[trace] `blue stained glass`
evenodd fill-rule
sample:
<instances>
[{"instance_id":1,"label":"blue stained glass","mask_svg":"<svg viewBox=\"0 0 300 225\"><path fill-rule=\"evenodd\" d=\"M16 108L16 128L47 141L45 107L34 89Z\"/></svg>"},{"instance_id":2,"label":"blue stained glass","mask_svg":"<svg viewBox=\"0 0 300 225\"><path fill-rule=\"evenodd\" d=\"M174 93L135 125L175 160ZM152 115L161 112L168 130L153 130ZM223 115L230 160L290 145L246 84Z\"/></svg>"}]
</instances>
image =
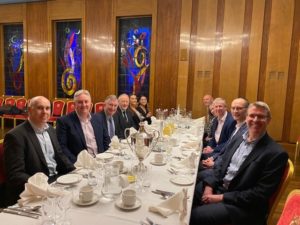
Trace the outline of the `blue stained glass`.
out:
<instances>
[{"instance_id":1,"label":"blue stained glass","mask_svg":"<svg viewBox=\"0 0 300 225\"><path fill-rule=\"evenodd\" d=\"M118 62L118 94L126 93L129 94L135 94L138 96L142 95L149 96L150 67L151 32L151 17L141 17L139 18L125 18L119 19L119 46L118 51L119 55Z\"/></svg>"}]
</instances>

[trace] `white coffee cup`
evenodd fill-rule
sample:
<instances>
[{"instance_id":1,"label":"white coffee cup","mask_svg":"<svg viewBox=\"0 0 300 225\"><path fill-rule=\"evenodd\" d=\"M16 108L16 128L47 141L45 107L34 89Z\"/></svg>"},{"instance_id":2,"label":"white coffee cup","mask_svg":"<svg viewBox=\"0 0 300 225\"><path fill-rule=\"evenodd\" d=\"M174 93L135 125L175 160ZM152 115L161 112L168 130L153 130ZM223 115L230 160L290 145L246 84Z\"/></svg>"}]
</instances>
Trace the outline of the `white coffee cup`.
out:
<instances>
[{"instance_id":1,"label":"white coffee cup","mask_svg":"<svg viewBox=\"0 0 300 225\"><path fill-rule=\"evenodd\" d=\"M79 191L79 200L82 202L88 202L92 201L94 193L93 191L93 187L88 185L81 187Z\"/></svg>"},{"instance_id":2,"label":"white coffee cup","mask_svg":"<svg viewBox=\"0 0 300 225\"><path fill-rule=\"evenodd\" d=\"M125 206L131 206L135 205L136 199L136 191L132 189L127 189L123 191L122 196L122 201Z\"/></svg>"},{"instance_id":3,"label":"white coffee cup","mask_svg":"<svg viewBox=\"0 0 300 225\"><path fill-rule=\"evenodd\" d=\"M154 156L154 162L157 163L163 163L164 157L162 153L156 153Z\"/></svg>"},{"instance_id":4,"label":"white coffee cup","mask_svg":"<svg viewBox=\"0 0 300 225\"><path fill-rule=\"evenodd\" d=\"M122 172L124 167L124 162L120 160L116 160L115 162L114 160L112 164L115 165L117 165L119 168L119 172Z\"/></svg>"}]
</instances>

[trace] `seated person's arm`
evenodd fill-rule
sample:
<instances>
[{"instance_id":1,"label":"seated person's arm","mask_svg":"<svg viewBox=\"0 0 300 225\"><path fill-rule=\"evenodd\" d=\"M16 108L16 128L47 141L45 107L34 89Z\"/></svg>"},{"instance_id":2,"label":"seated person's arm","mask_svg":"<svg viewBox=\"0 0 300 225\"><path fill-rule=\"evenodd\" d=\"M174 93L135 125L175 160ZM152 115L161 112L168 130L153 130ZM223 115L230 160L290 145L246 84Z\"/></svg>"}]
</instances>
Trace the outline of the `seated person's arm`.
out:
<instances>
[{"instance_id":1,"label":"seated person's arm","mask_svg":"<svg viewBox=\"0 0 300 225\"><path fill-rule=\"evenodd\" d=\"M56 124L56 132L57 138L63 152L69 159L72 163L75 163L77 158L68 147L68 129L64 122L64 121L59 118L58 117Z\"/></svg>"},{"instance_id":2,"label":"seated person's arm","mask_svg":"<svg viewBox=\"0 0 300 225\"><path fill-rule=\"evenodd\" d=\"M6 174L9 183L15 186L20 186L20 188L24 189L24 182L25 184L30 176L30 175L26 173L25 156L25 143L20 143L21 138L17 138L14 134L8 133L7 133L4 140L4 162Z\"/></svg>"}]
</instances>

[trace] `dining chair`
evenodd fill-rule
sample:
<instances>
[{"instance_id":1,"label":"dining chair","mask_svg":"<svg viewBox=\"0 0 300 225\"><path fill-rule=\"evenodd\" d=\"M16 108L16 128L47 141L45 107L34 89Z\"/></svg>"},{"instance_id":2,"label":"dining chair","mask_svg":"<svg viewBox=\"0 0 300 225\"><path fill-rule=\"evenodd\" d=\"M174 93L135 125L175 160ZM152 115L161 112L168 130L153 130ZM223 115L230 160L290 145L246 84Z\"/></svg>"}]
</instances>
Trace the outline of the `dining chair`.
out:
<instances>
[{"instance_id":1,"label":"dining chair","mask_svg":"<svg viewBox=\"0 0 300 225\"><path fill-rule=\"evenodd\" d=\"M66 107L66 114L65 112L66 115L74 111L75 109L75 102L72 100L68 101L67 100Z\"/></svg>"},{"instance_id":2,"label":"dining chair","mask_svg":"<svg viewBox=\"0 0 300 225\"><path fill-rule=\"evenodd\" d=\"M9 106L14 106L15 104L16 99L12 96L5 98L4 105ZM2 115L1 116L1 129L3 130L5 126L5 119L10 119L11 115L9 114L4 114ZM11 119L13 119L12 117Z\"/></svg>"},{"instance_id":3,"label":"dining chair","mask_svg":"<svg viewBox=\"0 0 300 225\"><path fill-rule=\"evenodd\" d=\"M64 111L65 102L63 100L55 99L54 101L53 99L52 106L52 112L50 117L48 121L48 122L53 123L54 128L56 126L56 122L57 118L62 116Z\"/></svg>"},{"instance_id":4,"label":"dining chair","mask_svg":"<svg viewBox=\"0 0 300 225\"><path fill-rule=\"evenodd\" d=\"M94 113L97 113L103 111L105 104L105 102L97 102L96 104L95 102L94 109Z\"/></svg>"},{"instance_id":5,"label":"dining chair","mask_svg":"<svg viewBox=\"0 0 300 225\"><path fill-rule=\"evenodd\" d=\"M25 108L26 110L27 104L27 99L24 97L23 97L16 99L16 100L15 104L17 108L18 109L23 112L24 112ZM17 120L26 120L28 116L26 115L28 114L21 113L20 114L12 115L13 117L14 123L14 128L16 125Z\"/></svg>"},{"instance_id":6,"label":"dining chair","mask_svg":"<svg viewBox=\"0 0 300 225\"><path fill-rule=\"evenodd\" d=\"M0 106L2 106L4 102L4 96L0 96Z\"/></svg>"},{"instance_id":7,"label":"dining chair","mask_svg":"<svg viewBox=\"0 0 300 225\"><path fill-rule=\"evenodd\" d=\"M267 224L271 224L269 223L271 222L275 211L278 206L281 199L294 173L294 167L293 162L289 159L286 166L284 173L282 177L279 185L277 189L273 195L271 197L269 201L269 204L270 208L268 217L267 222Z\"/></svg>"},{"instance_id":8,"label":"dining chair","mask_svg":"<svg viewBox=\"0 0 300 225\"><path fill-rule=\"evenodd\" d=\"M277 225L296 225L300 224L300 189L294 189L289 193L283 209L279 218Z\"/></svg>"}]
</instances>

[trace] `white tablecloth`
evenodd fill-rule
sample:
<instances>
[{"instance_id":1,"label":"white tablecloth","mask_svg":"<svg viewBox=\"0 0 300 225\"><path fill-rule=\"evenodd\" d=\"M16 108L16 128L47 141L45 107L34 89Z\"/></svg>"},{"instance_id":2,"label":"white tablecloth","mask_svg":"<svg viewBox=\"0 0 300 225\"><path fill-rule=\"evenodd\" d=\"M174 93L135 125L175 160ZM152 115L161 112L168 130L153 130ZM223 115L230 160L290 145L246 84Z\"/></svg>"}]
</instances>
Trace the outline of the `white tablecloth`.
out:
<instances>
[{"instance_id":1,"label":"white tablecloth","mask_svg":"<svg viewBox=\"0 0 300 225\"><path fill-rule=\"evenodd\" d=\"M121 210L115 206L115 202L102 202L101 200L94 205L83 207L77 206L73 202L68 212L68 218L71 218L72 225L95 224L110 224L108 225L120 224L124 225L129 224L140 224L140 221L148 217L157 223L166 225L167 224L173 225L180 224L189 224L189 221L195 183L189 186L182 186L176 185L170 182L170 179L173 175L167 170L170 166L170 164L179 161L173 157L170 162L163 166L157 166L151 165L150 174L151 187L144 192L138 191L136 196L142 200L142 206L136 210L130 211L125 211ZM167 218L165 218L155 213L149 212L148 209L150 205L157 205L164 200L158 195L151 192L151 190L160 189L173 192L177 192L182 190L182 188L187 188L189 197L187 215L184 222L180 222L178 213L174 213ZM198 124L194 124L190 129L177 129L177 133L174 137L178 139L178 146L173 147L172 155L182 155L182 146L189 142L201 139L201 134L203 129L196 126ZM25 217L4 213L0 213L0 220L2 225L26 225L41 224L41 218L37 220ZM145 161L146 166L153 158L153 151ZM195 181L196 179L197 169L199 158L197 158L197 164L194 175L190 175ZM128 167L132 164L132 160L125 160L126 167ZM78 186L86 185L87 179L83 179ZM131 184L132 188L135 184Z\"/></svg>"}]
</instances>

